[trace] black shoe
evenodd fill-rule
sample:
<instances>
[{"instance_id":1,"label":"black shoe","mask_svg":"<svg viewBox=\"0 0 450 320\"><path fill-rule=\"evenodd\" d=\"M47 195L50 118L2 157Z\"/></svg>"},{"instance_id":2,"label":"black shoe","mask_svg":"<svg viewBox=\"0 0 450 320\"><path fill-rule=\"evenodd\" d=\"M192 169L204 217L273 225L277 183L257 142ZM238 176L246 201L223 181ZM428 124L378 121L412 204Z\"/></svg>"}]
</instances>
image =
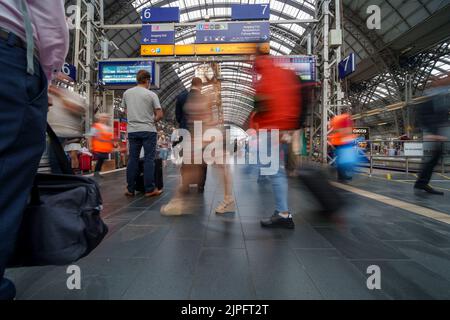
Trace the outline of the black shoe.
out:
<instances>
[{"instance_id":1,"label":"black shoe","mask_svg":"<svg viewBox=\"0 0 450 320\"><path fill-rule=\"evenodd\" d=\"M295 225L292 219L293 218L284 218L277 213L276 212L273 216L266 220L261 220L261 223L260 221L262 227L271 228L281 228L294 229Z\"/></svg>"},{"instance_id":2,"label":"black shoe","mask_svg":"<svg viewBox=\"0 0 450 320\"><path fill-rule=\"evenodd\" d=\"M440 191L438 191L434 189L429 185L416 185L415 184L414 189L419 190L423 190L427 192L428 193L438 195L444 195L444 193Z\"/></svg>"}]
</instances>

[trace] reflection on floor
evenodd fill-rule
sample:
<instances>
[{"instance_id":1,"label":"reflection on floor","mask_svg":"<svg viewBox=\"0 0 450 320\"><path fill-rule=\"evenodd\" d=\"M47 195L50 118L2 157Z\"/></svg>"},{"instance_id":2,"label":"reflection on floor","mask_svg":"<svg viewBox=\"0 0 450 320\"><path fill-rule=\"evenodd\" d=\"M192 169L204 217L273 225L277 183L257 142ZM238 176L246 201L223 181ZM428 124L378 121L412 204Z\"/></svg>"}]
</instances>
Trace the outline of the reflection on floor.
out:
<instances>
[{"instance_id":1,"label":"reflection on floor","mask_svg":"<svg viewBox=\"0 0 450 320\"><path fill-rule=\"evenodd\" d=\"M344 191L343 195L350 204L345 211L346 225L338 227L327 221L322 221L313 215L314 202L300 182L292 177L290 181L290 203L296 225L296 230L265 230L260 227L258 219L272 215L274 202L270 183L257 183L255 178L236 167L234 171L234 193L237 200L237 213L220 216L214 214L213 209L223 197L214 168L209 169L205 194L199 195L194 192L188 196L186 215L175 217L160 216L160 209L174 194L178 181L178 170L173 167L165 171L165 192L161 197L150 199L140 196L130 199L124 196L125 171L105 175L101 185L105 206L103 216L110 227L110 232L106 239L92 254L77 263L82 273L81 290L67 290L66 267L48 267L13 269L7 271L7 276L16 282L19 299L450 299L450 225ZM400 189L392 182L380 181L369 183L368 177L360 177L351 182L352 186L399 197L405 201L415 202L409 188ZM372 265L380 266L381 273L381 290L368 290L367 285L367 268ZM419 201L419 205L424 204L445 213L450 212L448 195L439 202L434 198Z\"/></svg>"}]
</instances>

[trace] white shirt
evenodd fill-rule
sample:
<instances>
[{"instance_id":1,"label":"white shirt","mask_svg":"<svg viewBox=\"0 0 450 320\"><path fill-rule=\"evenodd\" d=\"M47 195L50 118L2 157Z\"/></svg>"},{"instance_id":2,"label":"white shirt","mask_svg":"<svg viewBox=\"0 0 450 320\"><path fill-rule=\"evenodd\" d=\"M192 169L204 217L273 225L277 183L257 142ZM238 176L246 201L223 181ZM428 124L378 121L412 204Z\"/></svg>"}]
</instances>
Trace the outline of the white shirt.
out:
<instances>
[{"instance_id":1,"label":"white shirt","mask_svg":"<svg viewBox=\"0 0 450 320\"><path fill-rule=\"evenodd\" d=\"M67 54L69 45L69 33L65 13L63 0L24 0L27 5L33 29L33 34L36 48L39 50L40 62L48 79L51 80L56 72L59 72L63 64ZM20 8L20 0L0 0L0 27L12 32L24 40L26 39L25 34L25 23Z\"/></svg>"}]
</instances>

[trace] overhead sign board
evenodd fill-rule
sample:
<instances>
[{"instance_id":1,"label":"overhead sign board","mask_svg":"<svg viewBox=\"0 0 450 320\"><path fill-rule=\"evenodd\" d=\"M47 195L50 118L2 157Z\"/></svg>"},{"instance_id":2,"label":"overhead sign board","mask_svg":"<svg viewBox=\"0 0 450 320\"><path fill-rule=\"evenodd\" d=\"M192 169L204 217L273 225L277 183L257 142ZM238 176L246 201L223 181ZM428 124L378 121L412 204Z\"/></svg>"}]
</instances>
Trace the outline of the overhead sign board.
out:
<instances>
[{"instance_id":1,"label":"overhead sign board","mask_svg":"<svg viewBox=\"0 0 450 320\"><path fill-rule=\"evenodd\" d=\"M180 22L180 11L178 7L152 7L150 8L144 8L141 13L141 17L142 23L150 23L171 22Z\"/></svg>"},{"instance_id":2,"label":"overhead sign board","mask_svg":"<svg viewBox=\"0 0 450 320\"><path fill-rule=\"evenodd\" d=\"M195 44L195 51L197 55L226 55L239 54L248 55L255 54L258 48L258 44L254 43L235 43L231 44ZM264 51L270 50L270 44L266 43L263 47L259 48L263 51L263 48L268 49Z\"/></svg>"},{"instance_id":3,"label":"overhead sign board","mask_svg":"<svg viewBox=\"0 0 450 320\"><path fill-rule=\"evenodd\" d=\"M287 69L293 70L296 74L298 76L304 81L316 81L316 57L309 55L300 55L296 56L274 56L273 58L277 65Z\"/></svg>"},{"instance_id":4,"label":"overhead sign board","mask_svg":"<svg viewBox=\"0 0 450 320\"><path fill-rule=\"evenodd\" d=\"M404 155L407 156L413 156L422 157L424 153L423 148L423 143L419 142L405 142L404 145Z\"/></svg>"},{"instance_id":5,"label":"overhead sign board","mask_svg":"<svg viewBox=\"0 0 450 320\"><path fill-rule=\"evenodd\" d=\"M269 3L265 4L232 4L231 9L231 18L234 20L269 20L270 16L270 4Z\"/></svg>"},{"instance_id":6,"label":"overhead sign board","mask_svg":"<svg viewBox=\"0 0 450 320\"><path fill-rule=\"evenodd\" d=\"M161 56L174 55L174 45L141 45L141 55L144 56Z\"/></svg>"},{"instance_id":7,"label":"overhead sign board","mask_svg":"<svg viewBox=\"0 0 450 320\"><path fill-rule=\"evenodd\" d=\"M269 53L270 49L270 43L261 43L263 44L251 43L216 44L202 44L180 45L141 45L141 56L181 55L232 55L237 54L248 55L255 54L259 50L264 53Z\"/></svg>"},{"instance_id":8,"label":"overhead sign board","mask_svg":"<svg viewBox=\"0 0 450 320\"><path fill-rule=\"evenodd\" d=\"M159 69L157 64L153 61L99 61L99 68L98 77L99 83L105 86L130 86L136 84L136 75L139 70L147 70L151 75L152 81L151 85L154 87L159 87Z\"/></svg>"},{"instance_id":9,"label":"overhead sign board","mask_svg":"<svg viewBox=\"0 0 450 320\"><path fill-rule=\"evenodd\" d=\"M255 22L241 23L205 23L197 24L196 29L196 38L195 43L260 43L269 41L270 35L270 27L269 22Z\"/></svg>"},{"instance_id":10,"label":"overhead sign board","mask_svg":"<svg viewBox=\"0 0 450 320\"><path fill-rule=\"evenodd\" d=\"M175 48L175 55L195 55L195 45L191 44L187 45L176 45Z\"/></svg>"},{"instance_id":11,"label":"overhead sign board","mask_svg":"<svg viewBox=\"0 0 450 320\"><path fill-rule=\"evenodd\" d=\"M339 79L341 80L343 79L352 73L355 72L356 68L355 59L355 55L356 54L352 53L351 54L339 62L338 68L339 70Z\"/></svg>"},{"instance_id":12,"label":"overhead sign board","mask_svg":"<svg viewBox=\"0 0 450 320\"><path fill-rule=\"evenodd\" d=\"M143 25L141 32L141 44L175 44L175 32L173 24L153 24L151 25Z\"/></svg>"}]
</instances>

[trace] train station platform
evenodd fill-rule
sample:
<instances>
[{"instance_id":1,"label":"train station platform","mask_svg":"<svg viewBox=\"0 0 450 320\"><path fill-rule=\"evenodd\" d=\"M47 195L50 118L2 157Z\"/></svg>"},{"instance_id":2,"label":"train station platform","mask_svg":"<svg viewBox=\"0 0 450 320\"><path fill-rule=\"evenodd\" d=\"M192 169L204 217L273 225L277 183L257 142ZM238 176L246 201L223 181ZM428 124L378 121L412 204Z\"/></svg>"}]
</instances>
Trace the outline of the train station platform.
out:
<instances>
[{"instance_id":1,"label":"train station platform","mask_svg":"<svg viewBox=\"0 0 450 320\"><path fill-rule=\"evenodd\" d=\"M10 269L6 275L15 281L18 293L17 299L313 299L450 299L450 190L443 196L415 196L412 189L413 177L395 176L387 179L384 172L378 172L370 177L366 173L357 174L349 184L336 184L348 204L343 213L345 223L338 225L320 219L313 214L315 206L313 199L297 178L289 178L290 204L296 226L295 230L265 229L260 227L259 220L272 214L274 206L271 183L257 183L256 177L247 174L239 166L234 169L234 193L237 205L237 212L218 216L214 212L214 208L222 198L222 191L213 168L209 168L205 194L190 193L184 200L185 215L168 217L161 215L160 208L172 198L178 184L179 175L177 167L169 166L165 171L165 192L158 198L146 198L140 195L130 199L124 196L125 184L125 170L106 174L100 182L104 201L103 216L110 229L108 236L97 249L76 264L81 268L81 290L67 290L67 275L65 266ZM367 289L367 268L372 265L379 265L381 272L381 290ZM449 189L450 180L438 176L432 184L443 189Z\"/></svg>"}]
</instances>

